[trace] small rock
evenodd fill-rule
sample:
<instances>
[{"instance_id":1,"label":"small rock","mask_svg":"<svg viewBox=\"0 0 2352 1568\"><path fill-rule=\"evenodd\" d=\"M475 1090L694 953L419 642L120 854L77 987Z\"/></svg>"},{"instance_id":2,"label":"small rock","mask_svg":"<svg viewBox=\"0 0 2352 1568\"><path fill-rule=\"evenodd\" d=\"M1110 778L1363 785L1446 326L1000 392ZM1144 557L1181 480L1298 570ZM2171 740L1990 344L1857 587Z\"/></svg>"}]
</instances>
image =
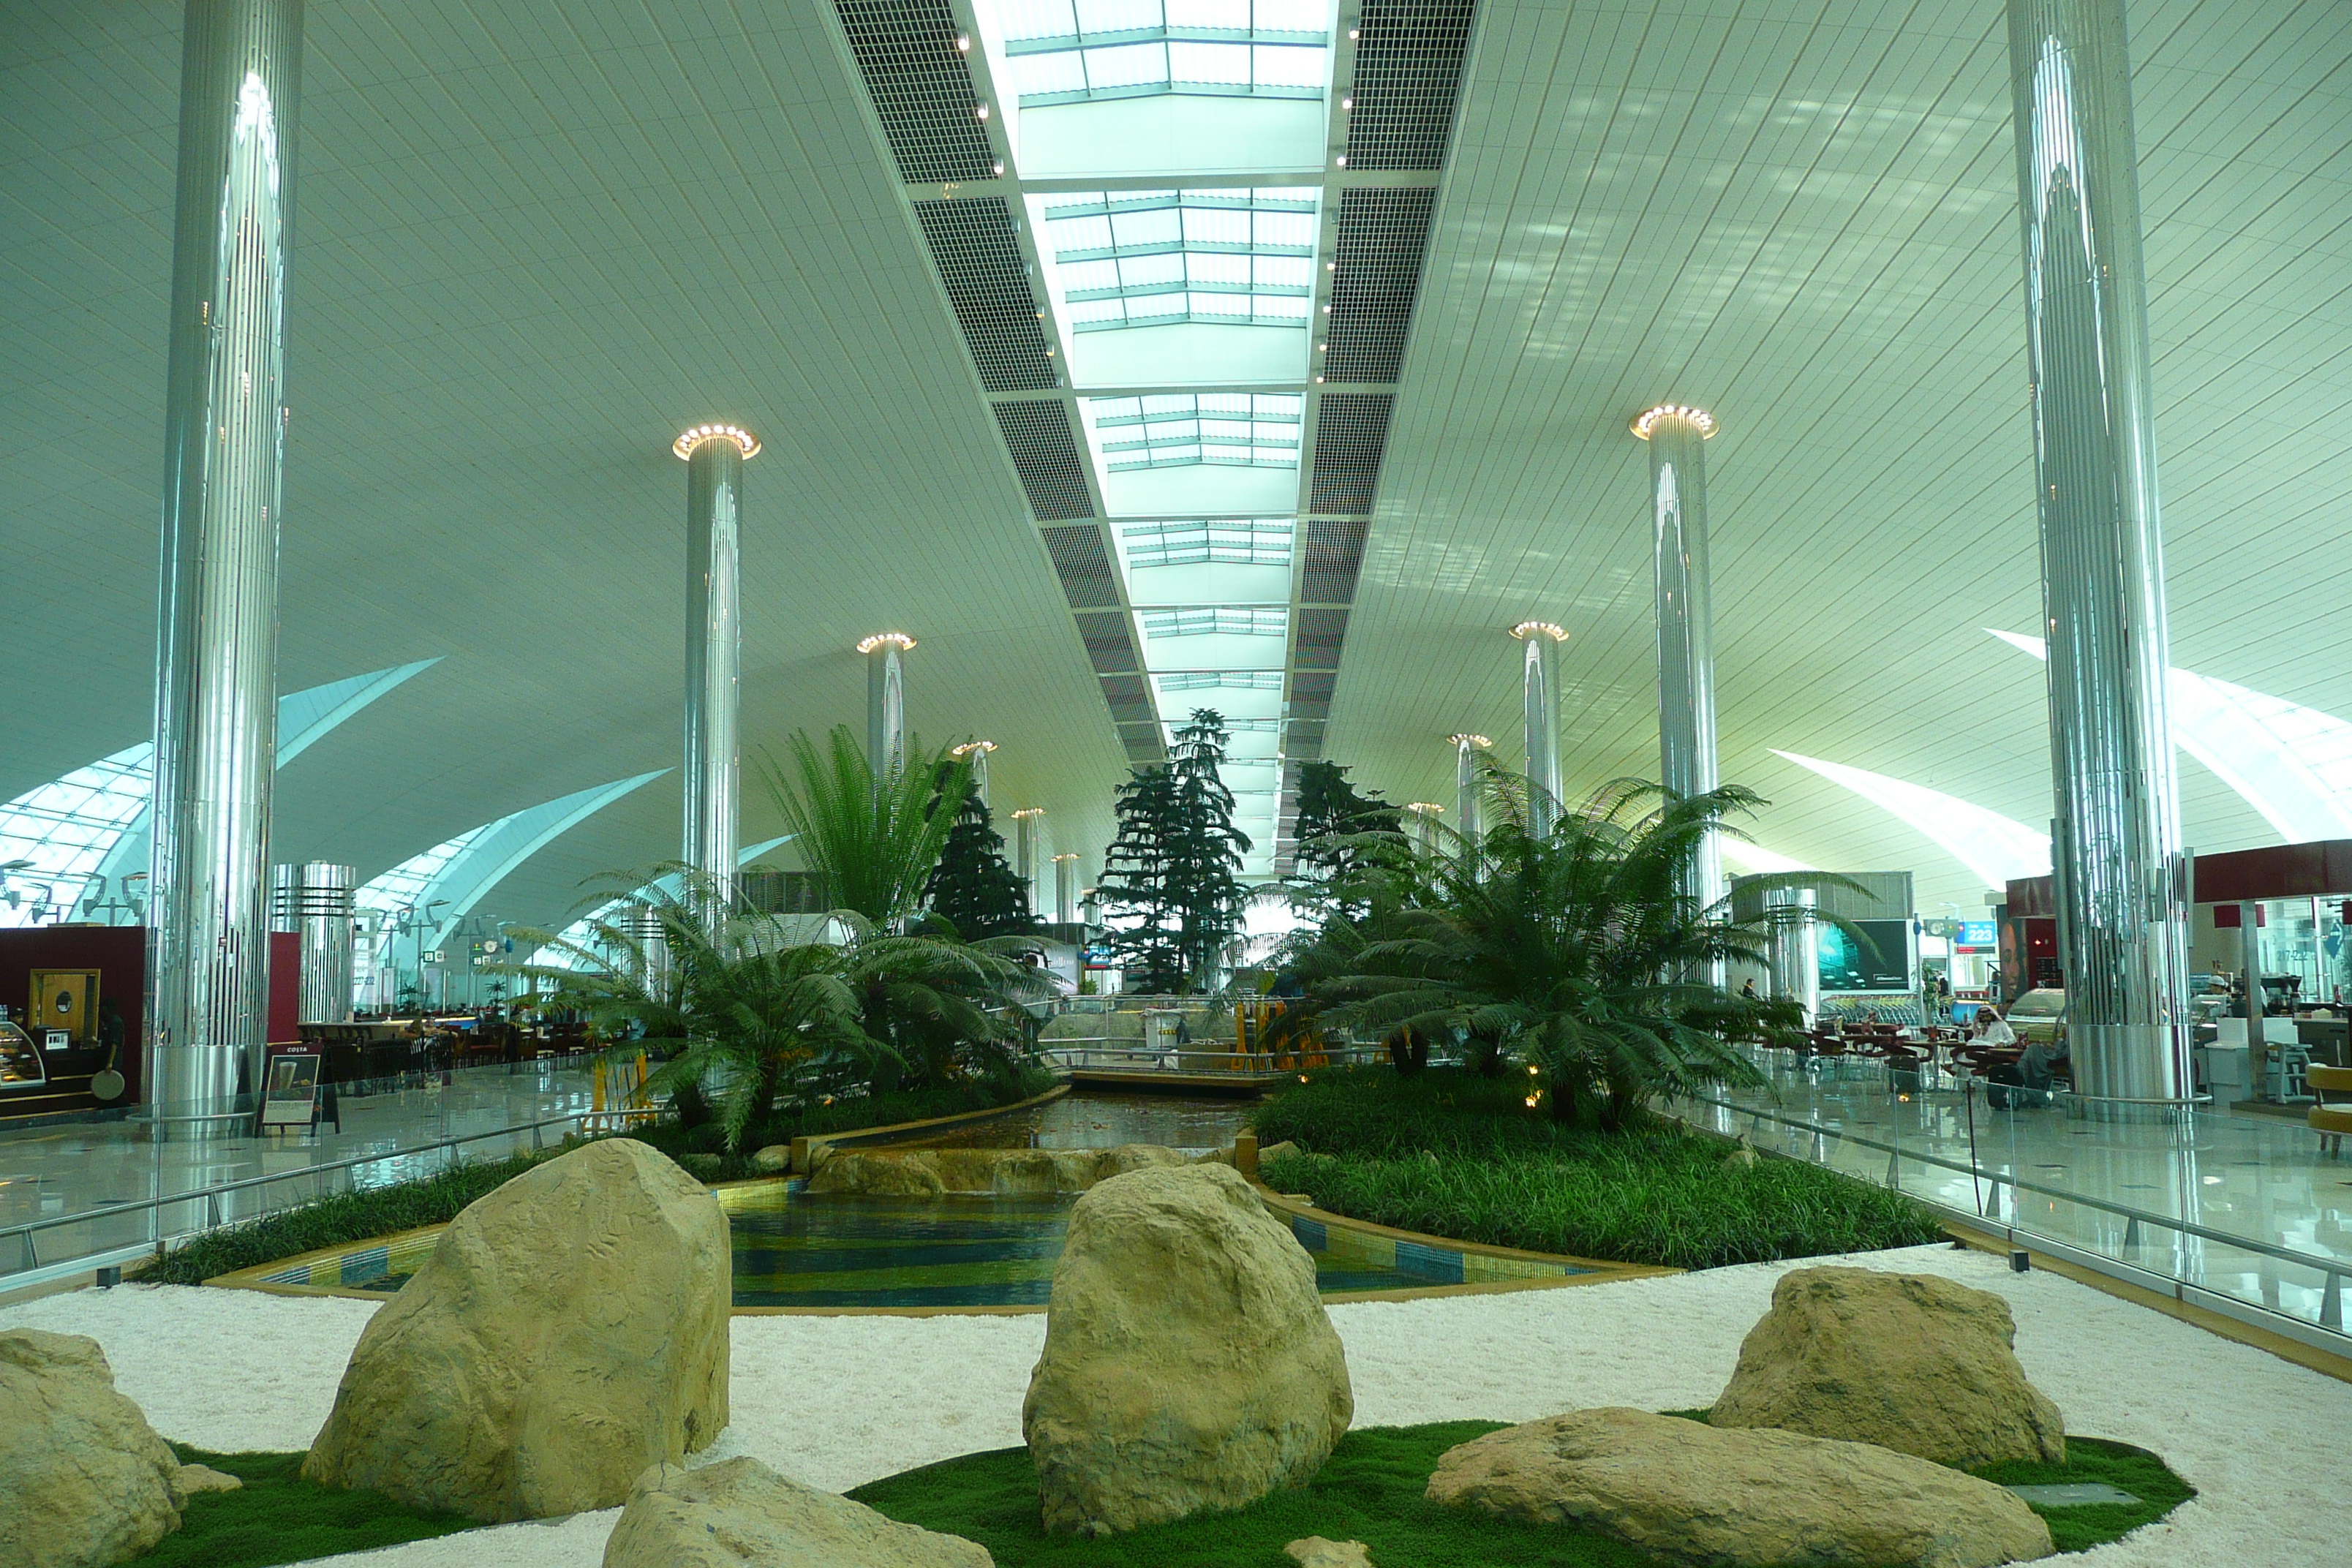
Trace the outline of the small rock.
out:
<instances>
[{"instance_id":1,"label":"small rock","mask_svg":"<svg viewBox=\"0 0 2352 1568\"><path fill-rule=\"evenodd\" d=\"M1239 1173L1220 1164L1143 1170L1101 1182L1077 1202L1053 1279L1045 1344L1023 1407L1024 1434L1038 1472L1045 1525L1051 1531L1102 1536L1211 1510L1236 1510L1280 1488L1303 1484L1321 1468L1353 1414L1344 1352L1317 1293L1314 1261Z\"/></svg>"},{"instance_id":2,"label":"small rock","mask_svg":"<svg viewBox=\"0 0 2352 1568\"><path fill-rule=\"evenodd\" d=\"M1744 1340L1735 1373L1709 1415L1717 1427L1778 1427L1822 1437L1868 1443L1963 1468L2011 1459L2064 1461L2063 1424L2058 1406L2031 1385L2013 1351L2014 1323L2005 1299L1936 1276L1845 1268L1811 1268L1792 1271L1777 1281L1770 1309Z\"/></svg>"},{"instance_id":3,"label":"small rock","mask_svg":"<svg viewBox=\"0 0 2352 1568\"><path fill-rule=\"evenodd\" d=\"M994 1568L992 1555L976 1542L897 1521L851 1500L794 1482L748 1457L689 1470L663 1465L650 1468L635 1481L604 1549L602 1568Z\"/></svg>"},{"instance_id":4,"label":"small rock","mask_svg":"<svg viewBox=\"0 0 2352 1568\"><path fill-rule=\"evenodd\" d=\"M792 1159L792 1149L789 1143L764 1146L754 1152L751 1160L754 1169L763 1173L779 1173L790 1172Z\"/></svg>"},{"instance_id":5,"label":"small rock","mask_svg":"<svg viewBox=\"0 0 2352 1568\"><path fill-rule=\"evenodd\" d=\"M1262 1147L1259 1152L1259 1159L1262 1167L1265 1162L1295 1155L1300 1152L1298 1146L1291 1141L1283 1141L1271 1145Z\"/></svg>"},{"instance_id":6,"label":"small rock","mask_svg":"<svg viewBox=\"0 0 2352 1568\"><path fill-rule=\"evenodd\" d=\"M173 1479L184 1470L136 1405L115 1388L110 1365L97 1341L82 1336L21 1329L0 1333L0 1559L11 1568L104 1568L143 1552L180 1527L184 1495Z\"/></svg>"},{"instance_id":7,"label":"small rock","mask_svg":"<svg viewBox=\"0 0 2352 1568\"><path fill-rule=\"evenodd\" d=\"M1318 1535L1286 1543L1283 1550L1304 1568L1373 1568L1365 1543L1354 1541L1337 1542Z\"/></svg>"},{"instance_id":8,"label":"small rock","mask_svg":"<svg viewBox=\"0 0 2352 1568\"><path fill-rule=\"evenodd\" d=\"M1770 1428L1722 1428L1622 1407L1578 1411L1504 1429L1450 1449L1440 1460L1426 1492L1428 1499L1538 1524L1560 1524L1597 1531L1667 1559L1715 1568L1759 1568L1794 1563L1894 1568L1981 1568L2048 1555L2053 1549L2048 1528L2021 1500L2001 1487L1925 1460L1867 1444L1834 1441Z\"/></svg>"},{"instance_id":9,"label":"small rock","mask_svg":"<svg viewBox=\"0 0 2352 1568\"><path fill-rule=\"evenodd\" d=\"M240 1478L205 1466L183 1465L178 1470L173 1483L184 1498L205 1493L231 1491L243 1489L245 1483Z\"/></svg>"},{"instance_id":10,"label":"small rock","mask_svg":"<svg viewBox=\"0 0 2352 1568\"><path fill-rule=\"evenodd\" d=\"M728 1215L707 1188L648 1145L628 1138L593 1141L514 1178L463 1210L406 1286L366 1323L302 1475L325 1486L375 1490L413 1505L449 1509L488 1522L557 1516L620 1505L643 1469L709 1446L728 1423L732 1263Z\"/></svg>"}]
</instances>

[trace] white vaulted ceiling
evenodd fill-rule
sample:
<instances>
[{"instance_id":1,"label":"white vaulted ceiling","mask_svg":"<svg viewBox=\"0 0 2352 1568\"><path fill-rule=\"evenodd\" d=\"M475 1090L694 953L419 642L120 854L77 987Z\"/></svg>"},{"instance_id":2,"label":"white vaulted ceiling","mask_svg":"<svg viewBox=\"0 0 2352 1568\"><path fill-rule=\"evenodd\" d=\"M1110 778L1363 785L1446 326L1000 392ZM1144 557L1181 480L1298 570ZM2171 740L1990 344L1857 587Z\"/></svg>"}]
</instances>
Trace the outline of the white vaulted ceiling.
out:
<instances>
[{"instance_id":1,"label":"white vaulted ceiling","mask_svg":"<svg viewBox=\"0 0 2352 1568\"><path fill-rule=\"evenodd\" d=\"M1045 806L1050 843L1096 872L1124 749L828 0L733 4L310 3L300 110L282 689L438 658L279 774L277 854L386 868L498 816L677 763L684 613L683 472L667 442L688 422L740 422L767 443L748 471L746 722L755 743L863 716L859 636L909 631L909 721L926 738L989 737L997 807ZM1399 799L1450 799L1450 732L1482 730L1517 763L1517 621L1559 623L1570 788L1655 766L1648 543L1633 414L1665 399L1707 406L1723 774L1770 795L1759 841L1816 866L1918 870L1922 907L1981 890L1946 849L1776 749L1937 789L2036 827L2050 815L2041 667L1979 629L2032 633L2040 616L2004 25L2000 5L1480 3L1323 752ZM2131 8L2175 666L2352 718L2352 11L2333 0L2145 0ZM0 800L132 744L149 733L180 6L0 3ZM480 906L501 917L551 919L588 873L677 852L675 773L614 804L540 852ZM2261 816L2184 759L2188 839L2206 850L2275 839ZM1230 650L1146 668L1265 668L1253 618L1287 593L1219 593L1234 621L1169 639ZM1155 518L1287 518L1297 475L1276 498L1152 502ZM1179 577L1182 562L1129 574L1130 604L1175 611L1206 602ZM1229 712L1275 721L1283 692L1234 688ZM1234 100L1294 135L1301 100ZM1245 144L1199 149L1259 185ZM1040 132L1023 172L1079 156ZM1268 331L1193 320L1160 332ZM1202 693L1157 690L1163 716ZM755 806L746 839L781 830Z\"/></svg>"}]
</instances>

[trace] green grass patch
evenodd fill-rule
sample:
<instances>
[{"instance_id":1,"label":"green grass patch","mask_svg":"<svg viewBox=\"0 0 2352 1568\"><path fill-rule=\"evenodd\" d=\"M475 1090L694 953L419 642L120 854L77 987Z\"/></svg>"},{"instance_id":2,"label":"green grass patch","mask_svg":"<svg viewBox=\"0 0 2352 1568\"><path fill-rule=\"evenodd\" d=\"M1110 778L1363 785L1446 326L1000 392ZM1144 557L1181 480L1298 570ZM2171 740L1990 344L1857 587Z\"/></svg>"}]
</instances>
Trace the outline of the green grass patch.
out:
<instances>
[{"instance_id":1,"label":"green grass patch","mask_svg":"<svg viewBox=\"0 0 2352 1568\"><path fill-rule=\"evenodd\" d=\"M260 1568L442 1536L478 1526L478 1521L453 1512L413 1508L374 1492L325 1489L300 1478L303 1453L216 1454L173 1444L182 1462L201 1464L239 1477L247 1484L236 1491L202 1494L190 1500L180 1530L132 1561L142 1568Z\"/></svg>"},{"instance_id":2,"label":"green grass patch","mask_svg":"<svg viewBox=\"0 0 2352 1568\"><path fill-rule=\"evenodd\" d=\"M1461 1421L1406 1427L1354 1429L1343 1436L1324 1469L1304 1489L1278 1492L1236 1512L1204 1515L1098 1540L1047 1535L1041 1527L1036 1474L1024 1447L971 1455L872 1482L847 1494L893 1518L972 1540L988 1548L999 1568L1297 1568L1281 1548L1308 1535L1364 1542L1379 1568L1478 1568L1533 1565L1549 1568L1652 1568L1652 1556L1606 1538L1487 1518L1426 1501L1422 1494L1439 1458L1449 1448L1499 1428L1501 1422Z\"/></svg>"},{"instance_id":3,"label":"green grass patch","mask_svg":"<svg viewBox=\"0 0 2352 1568\"><path fill-rule=\"evenodd\" d=\"M568 1138L562 1146L501 1160L466 1163L428 1177L333 1195L262 1218L202 1234L139 1268L130 1277L150 1284L191 1284L296 1256L449 1221L474 1201L539 1163L580 1145ZM1016 1077L842 1099L783 1112L751 1129L739 1153L725 1152L715 1124L686 1129L668 1121L628 1134L660 1150L699 1180L716 1183L761 1175L751 1161L757 1149L803 1135L855 1130L996 1108L1044 1092L1054 1081L1041 1068Z\"/></svg>"},{"instance_id":4,"label":"green grass patch","mask_svg":"<svg viewBox=\"0 0 2352 1568\"><path fill-rule=\"evenodd\" d=\"M1307 1193L1320 1208L1375 1223L1473 1242L1639 1264L1693 1268L1931 1244L1942 1238L1940 1225L1924 1206L1904 1195L1801 1162L1762 1158L1741 1163L1719 1142L1656 1121L1609 1134L1556 1122L1525 1105L1528 1079L1433 1070L1409 1078L1377 1070L1326 1074L1270 1098L1252 1117L1262 1146L1290 1141L1305 1152L1266 1162L1263 1178L1280 1191Z\"/></svg>"},{"instance_id":5,"label":"green grass patch","mask_svg":"<svg viewBox=\"0 0 2352 1568\"><path fill-rule=\"evenodd\" d=\"M1379 1568L1615 1568L1655 1564L1653 1556L1606 1537L1560 1527L1517 1523L1429 1502L1423 1493L1444 1451L1503 1426L1496 1422L1458 1421L1402 1427L1359 1428L1343 1436L1324 1469L1305 1488L1275 1494L1236 1512L1210 1514L1096 1541L1049 1535L1041 1527L1036 1477L1025 1448L1012 1448L967 1456L872 1482L847 1494L895 1519L971 1539L988 1548L1000 1568L1296 1568L1281 1547L1307 1535L1364 1542ZM2143 1505L2039 1508L2061 1552L2103 1544L2162 1517L2194 1493L2153 1456L2124 1445L2069 1436L2069 1465L2007 1465L1974 1472L2003 1484L2106 1482L2144 1500ZM1704 1421L1706 1412L1668 1412Z\"/></svg>"}]
</instances>

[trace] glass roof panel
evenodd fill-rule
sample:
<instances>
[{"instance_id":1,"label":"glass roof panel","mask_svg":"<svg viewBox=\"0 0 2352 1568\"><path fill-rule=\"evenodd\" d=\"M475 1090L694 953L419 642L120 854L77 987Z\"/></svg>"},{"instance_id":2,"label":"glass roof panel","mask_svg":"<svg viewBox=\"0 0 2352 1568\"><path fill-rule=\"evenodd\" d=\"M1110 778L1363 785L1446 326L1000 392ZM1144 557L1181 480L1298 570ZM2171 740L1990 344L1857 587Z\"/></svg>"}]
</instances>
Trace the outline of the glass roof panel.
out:
<instances>
[{"instance_id":1,"label":"glass roof panel","mask_svg":"<svg viewBox=\"0 0 2352 1568\"><path fill-rule=\"evenodd\" d=\"M1147 609L1137 612L1147 637L1218 635L1286 637L1288 629L1286 608L1220 606Z\"/></svg>"},{"instance_id":2,"label":"glass roof panel","mask_svg":"<svg viewBox=\"0 0 2352 1568\"><path fill-rule=\"evenodd\" d=\"M1285 672L1279 669L1260 670L1185 671L1154 676L1155 683L1162 691L1196 691L1220 689L1280 690L1284 685Z\"/></svg>"},{"instance_id":3,"label":"glass roof panel","mask_svg":"<svg viewBox=\"0 0 2352 1568\"><path fill-rule=\"evenodd\" d=\"M1286 0L979 0L1002 35L1013 87L1023 108L1153 94L1202 94L1318 99L1323 95L1329 70L1330 5Z\"/></svg>"},{"instance_id":4,"label":"glass roof panel","mask_svg":"<svg viewBox=\"0 0 2352 1568\"><path fill-rule=\"evenodd\" d=\"M1160 521L1124 524L1121 530L1122 551L1128 565L1135 569L1213 563L1287 566L1291 561L1296 522L1289 519L1204 521Z\"/></svg>"},{"instance_id":5,"label":"glass roof panel","mask_svg":"<svg viewBox=\"0 0 2352 1568\"><path fill-rule=\"evenodd\" d=\"M1089 437L1108 470L1114 471L1200 464L1295 468L1297 465L1302 398L1297 394L1175 394L1082 400Z\"/></svg>"},{"instance_id":6,"label":"glass roof panel","mask_svg":"<svg viewBox=\"0 0 2352 1568\"><path fill-rule=\"evenodd\" d=\"M1048 291L1073 332L1195 321L1304 329L1311 309L1318 193L1296 187L1235 188L1069 192L1031 198L1033 216L1046 241Z\"/></svg>"}]
</instances>

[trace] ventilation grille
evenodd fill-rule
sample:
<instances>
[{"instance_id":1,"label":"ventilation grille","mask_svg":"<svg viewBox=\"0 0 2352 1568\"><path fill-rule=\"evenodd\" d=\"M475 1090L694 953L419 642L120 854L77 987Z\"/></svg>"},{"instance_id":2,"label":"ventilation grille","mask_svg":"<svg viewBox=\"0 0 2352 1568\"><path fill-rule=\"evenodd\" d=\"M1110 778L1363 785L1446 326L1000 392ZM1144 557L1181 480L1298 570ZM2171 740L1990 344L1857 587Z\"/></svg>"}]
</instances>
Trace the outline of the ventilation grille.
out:
<instances>
[{"instance_id":1,"label":"ventilation grille","mask_svg":"<svg viewBox=\"0 0 2352 1568\"><path fill-rule=\"evenodd\" d=\"M1115 696L1106 689L1105 695L1114 721L1121 724L1155 722L1157 717L1149 700L1145 698Z\"/></svg>"},{"instance_id":2,"label":"ventilation grille","mask_svg":"<svg viewBox=\"0 0 2352 1568\"><path fill-rule=\"evenodd\" d=\"M1093 667L1098 674L1131 672L1140 668L1124 614L1080 614L1074 616Z\"/></svg>"},{"instance_id":3,"label":"ventilation grille","mask_svg":"<svg viewBox=\"0 0 2352 1568\"><path fill-rule=\"evenodd\" d=\"M1070 605L1076 608L1118 607L1120 603L1116 577L1097 528L1090 525L1050 527L1042 530L1043 540Z\"/></svg>"},{"instance_id":4,"label":"ventilation grille","mask_svg":"<svg viewBox=\"0 0 2352 1568\"><path fill-rule=\"evenodd\" d=\"M1150 765L1164 762L1167 756L1158 723L1146 726L1122 724L1118 730L1130 764Z\"/></svg>"},{"instance_id":5,"label":"ventilation grille","mask_svg":"<svg viewBox=\"0 0 2352 1568\"><path fill-rule=\"evenodd\" d=\"M1444 166L1454 109L1475 12L1474 0L1365 0L1360 18L1347 152L1349 170L1437 170Z\"/></svg>"},{"instance_id":6,"label":"ventilation grille","mask_svg":"<svg viewBox=\"0 0 2352 1568\"><path fill-rule=\"evenodd\" d=\"M1356 188L1343 193L1333 226L1336 248L1325 374L1329 381L1342 383L1392 383L1398 379L1423 260L1434 192L1431 189Z\"/></svg>"},{"instance_id":7,"label":"ventilation grille","mask_svg":"<svg viewBox=\"0 0 2352 1568\"><path fill-rule=\"evenodd\" d=\"M917 201L912 205L985 388L992 393L1055 388L1059 381L1036 299L1013 230L1007 204L1001 198Z\"/></svg>"},{"instance_id":8,"label":"ventilation grille","mask_svg":"<svg viewBox=\"0 0 2352 1568\"><path fill-rule=\"evenodd\" d=\"M1326 726L1320 721L1301 722L1294 720L1289 726L1286 745L1286 755L1304 761L1320 760Z\"/></svg>"},{"instance_id":9,"label":"ventilation grille","mask_svg":"<svg viewBox=\"0 0 2352 1568\"><path fill-rule=\"evenodd\" d=\"M1115 702L1128 700L1149 701L1150 698L1149 683L1142 675L1103 676L1099 680L1107 699Z\"/></svg>"},{"instance_id":10,"label":"ventilation grille","mask_svg":"<svg viewBox=\"0 0 2352 1568\"><path fill-rule=\"evenodd\" d=\"M1358 521L1309 520L1303 526L1303 562L1300 594L1303 603L1347 604L1352 601L1369 525Z\"/></svg>"},{"instance_id":11,"label":"ventilation grille","mask_svg":"<svg viewBox=\"0 0 2352 1568\"><path fill-rule=\"evenodd\" d=\"M1383 394L1337 394L1325 395L1319 401L1308 510L1315 512L1368 514L1371 509L1393 396Z\"/></svg>"},{"instance_id":12,"label":"ventilation grille","mask_svg":"<svg viewBox=\"0 0 2352 1568\"><path fill-rule=\"evenodd\" d=\"M1293 664L1302 668L1337 669L1349 614L1344 609L1303 609L1297 612Z\"/></svg>"},{"instance_id":13,"label":"ventilation grille","mask_svg":"<svg viewBox=\"0 0 2352 1568\"><path fill-rule=\"evenodd\" d=\"M836 8L903 181L913 184L986 180L994 175L994 155L978 115L978 100L964 56L956 47L959 32L948 0L836 0Z\"/></svg>"},{"instance_id":14,"label":"ventilation grille","mask_svg":"<svg viewBox=\"0 0 2352 1568\"><path fill-rule=\"evenodd\" d=\"M993 411L1035 520L1045 522L1089 518L1095 514L1067 411L1057 402L994 403Z\"/></svg>"},{"instance_id":15,"label":"ventilation grille","mask_svg":"<svg viewBox=\"0 0 2352 1568\"><path fill-rule=\"evenodd\" d=\"M1318 705L1326 711L1333 697L1336 684L1336 674L1326 671L1300 671L1292 677L1289 710L1297 712L1302 703Z\"/></svg>"}]
</instances>

